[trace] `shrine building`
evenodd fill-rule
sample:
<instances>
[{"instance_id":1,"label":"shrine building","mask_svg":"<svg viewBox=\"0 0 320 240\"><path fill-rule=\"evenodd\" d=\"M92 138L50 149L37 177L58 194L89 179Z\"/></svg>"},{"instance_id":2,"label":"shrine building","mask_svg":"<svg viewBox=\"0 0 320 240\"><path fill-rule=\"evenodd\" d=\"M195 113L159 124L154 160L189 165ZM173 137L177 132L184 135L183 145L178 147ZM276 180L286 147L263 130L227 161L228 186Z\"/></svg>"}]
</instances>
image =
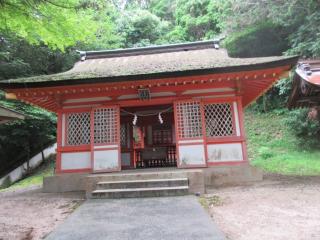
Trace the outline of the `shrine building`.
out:
<instances>
[{"instance_id":1,"label":"shrine building","mask_svg":"<svg viewBox=\"0 0 320 240\"><path fill-rule=\"evenodd\" d=\"M87 176L96 173L131 173L133 168L137 172L152 168L154 172L167 170L178 171L182 169L202 171L204 175L204 184L209 185L223 177L228 177L228 183L243 181L254 171L248 162L243 112L245 108L268 90L279 79L288 76L288 72L296 65L297 57L284 56L253 58L231 58L225 49L220 49L218 41L203 41L198 42L137 48L100 51L80 51L80 59L69 71L56 74L0 81L0 88L6 92L8 98L15 98L51 111L57 113L57 153L55 170L56 178L69 179L64 176L78 174Z\"/></svg>"}]
</instances>

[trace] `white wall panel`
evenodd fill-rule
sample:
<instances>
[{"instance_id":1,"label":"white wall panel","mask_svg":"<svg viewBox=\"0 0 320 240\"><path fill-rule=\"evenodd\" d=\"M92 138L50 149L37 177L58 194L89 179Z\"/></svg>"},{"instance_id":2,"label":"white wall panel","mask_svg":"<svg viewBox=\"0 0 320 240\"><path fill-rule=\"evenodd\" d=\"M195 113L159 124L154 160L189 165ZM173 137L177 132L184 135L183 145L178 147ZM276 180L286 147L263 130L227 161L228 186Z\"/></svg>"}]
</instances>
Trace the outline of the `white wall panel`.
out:
<instances>
[{"instance_id":1,"label":"white wall panel","mask_svg":"<svg viewBox=\"0 0 320 240\"><path fill-rule=\"evenodd\" d=\"M179 159L180 165L184 166L185 165L201 165L205 164L205 158L204 147L201 143L201 145L191 145L179 146Z\"/></svg>"},{"instance_id":2,"label":"white wall panel","mask_svg":"<svg viewBox=\"0 0 320 240\"><path fill-rule=\"evenodd\" d=\"M63 170L82 169L87 168L91 168L91 163L90 152L76 152L72 153L62 153L61 156L61 169Z\"/></svg>"},{"instance_id":3,"label":"white wall panel","mask_svg":"<svg viewBox=\"0 0 320 240\"><path fill-rule=\"evenodd\" d=\"M207 145L208 157L208 162L217 162L236 161L243 161L242 144L240 143L228 143L226 144L209 144Z\"/></svg>"},{"instance_id":4,"label":"white wall panel","mask_svg":"<svg viewBox=\"0 0 320 240\"><path fill-rule=\"evenodd\" d=\"M119 155L118 156L119 151L117 150L102 150L98 151L94 151L94 169L95 171L106 170L106 171L110 170L114 170L114 169L119 167L119 161L118 163Z\"/></svg>"}]
</instances>

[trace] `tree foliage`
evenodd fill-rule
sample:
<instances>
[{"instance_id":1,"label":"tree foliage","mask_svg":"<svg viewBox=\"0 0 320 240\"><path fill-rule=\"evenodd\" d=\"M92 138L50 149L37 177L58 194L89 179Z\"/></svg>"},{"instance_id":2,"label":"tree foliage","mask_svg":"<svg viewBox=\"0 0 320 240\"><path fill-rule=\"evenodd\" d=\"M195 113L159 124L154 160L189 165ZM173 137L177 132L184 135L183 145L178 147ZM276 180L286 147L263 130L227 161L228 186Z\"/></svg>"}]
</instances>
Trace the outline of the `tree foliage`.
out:
<instances>
[{"instance_id":1,"label":"tree foliage","mask_svg":"<svg viewBox=\"0 0 320 240\"><path fill-rule=\"evenodd\" d=\"M270 0L266 1L254 0L227 0L231 2L229 12L234 13L225 18L226 26L226 31L229 33L242 31L249 27L257 26L262 22L269 22L277 26L281 26L288 34L287 38L282 39L288 42L288 46L287 53L292 54L296 54L308 57L320 56L320 42L319 37L320 27L319 23L320 15L320 2L316 0L307 0L303 1L289 0Z\"/></svg>"},{"instance_id":2,"label":"tree foliage","mask_svg":"<svg viewBox=\"0 0 320 240\"><path fill-rule=\"evenodd\" d=\"M259 57L280 55L288 49L288 44L285 39L289 36L287 32L283 27L277 26L273 24L268 22L264 22L253 26L254 27L249 27L242 31L231 34L230 35L225 42L226 47L230 56L239 57Z\"/></svg>"},{"instance_id":3,"label":"tree foliage","mask_svg":"<svg viewBox=\"0 0 320 240\"><path fill-rule=\"evenodd\" d=\"M293 130L294 134L301 138L302 139L306 142L315 146L319 145L320 137L320 123L319 119L314 119L310 118L310 110L306 108L304 109L297 109L289 112L286 118L285 119L285 123Z\"/></svg>"},{"instance_id":4,"label":"tree foliage","mask_svg":"<svg viewBox=\"0 0 320 240\"><path fill-rule=\"evenodd\" d=\"M221 33L221 28L219 18L220 14L217 2L209 0L178 0L175 13L175 17L176 25L181 30L185 40L190 41L194 41L212 38Z\"/></svg>"},{"instance_id":5,"label":"tree foliage","mask_svg":"<svg viewBox=\"0 0 320 240\"><path fill-rule=\"evenodd\" d=\"M118 26L117 30L123 40L123 47L144 46L154 44L160 39L162 35L164 35L167 29L168 25L167 21L162 21L159 17L146 10L137 9L135 10L127 11L123 13L117 22L117 26Z\"/></svg>"},{"instance_id":6,"label":"tree foliage","mask_svg":"<svg viewBox=\"0 0 320 240\"><path fill-rule=\"evenodd\" d=\"M23 39L18 39L12 36L6 36L4 41L0 43L0 80L5 79L14 78L24 76L28 76L44 74L50 74L55 73L66 70L72 67L77 57L76 52L72 49L67 49L63 52L59 50L52 50L43 44L41 44L38 46L31 45Z\"/></svg>"},{"instance_id":7,"label":"tree foliage","mask_svg":"<svg viewBox=\"0 0 320 240\"><path fill-rule=\"evenodd\" d=\"M94 39L93 38L98 25L93 20L93 10L87 7L86 3L79 0L71 0L67 1L59 0L30 0L26 1L6 0L2 0L0 3L0 31L4 33L14 34L18 37L23 38L31 44L38 44L43 43L54 49L58 48L63 50L66 47L75 45L79 41L85 41Z\"/></svg>"}]
</instances>

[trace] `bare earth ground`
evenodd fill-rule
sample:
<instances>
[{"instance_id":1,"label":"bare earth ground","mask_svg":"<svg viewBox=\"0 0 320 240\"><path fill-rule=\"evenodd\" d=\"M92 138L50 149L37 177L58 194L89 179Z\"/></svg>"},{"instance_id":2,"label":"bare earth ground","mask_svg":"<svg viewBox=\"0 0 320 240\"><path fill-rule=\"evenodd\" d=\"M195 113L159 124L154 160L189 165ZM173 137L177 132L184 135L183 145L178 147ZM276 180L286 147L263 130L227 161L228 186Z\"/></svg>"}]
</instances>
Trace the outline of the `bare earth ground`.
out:
<instances>
[{"instance_id":1,"label":"bare earth ground","mask_svg":"<svg viewBox=\"0 0 320 240\"><path fill-rule=\"evenodd\" d=\"M31 187L25 189L5 192L0 192L0 240L35 240L44 238L48 234L72 212L83 200L84 196L78 193L58 194L41 193L41 189L38 185L37 187Z\"/></svg>"},{"instance_id":2,"label":"bare earth ground","mask_svg":"<svg viewBox=\"0 0 320 240\"><path fill-rule=\"evenodd\" d=\"M320 240L320 177L309 178L287 177L272 176L261 182L250 186L228 187L217 189L212 189L212 194L207 195L207 202L210 214L219 227L227 236L231 240ZM84 196L80 194L55 194L41 193L39 186L26 189L0 193L0 240L34 240L43 238L59 224L82 202Z\"/></svg>"},{"instance_id":3,"label":"bare earth ground","mask_svg":"<svg viewBox=\"0 0 320 240\"><path fill-rule=\"evenodd\" d=\"M230 240L258 240L320 240L320 177L291 177L269 176L262 182L250 186L232 187L216 189L211 189L211 193L206 196L207 202L210 214L214 220Z\"/></svg>"}]
</instances>

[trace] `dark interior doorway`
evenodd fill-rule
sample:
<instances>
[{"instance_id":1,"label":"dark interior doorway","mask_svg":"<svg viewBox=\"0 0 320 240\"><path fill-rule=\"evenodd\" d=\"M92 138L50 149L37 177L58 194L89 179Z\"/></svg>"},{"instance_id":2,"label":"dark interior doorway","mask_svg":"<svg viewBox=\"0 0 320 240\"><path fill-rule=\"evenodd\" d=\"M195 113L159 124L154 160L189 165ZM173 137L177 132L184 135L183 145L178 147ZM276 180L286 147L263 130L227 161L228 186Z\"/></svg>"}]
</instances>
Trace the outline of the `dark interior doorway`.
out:
<instances>
[{"instance_id":1,"label":"dark interior doorway","mask_svg":"<svg viewBox=\"0 0 320 240\"><path fill-rule=\"evenodd\" d=\"M123 168L148 168L171 167L177 167L176 154L176 147L174 121L173 109L171 105L156 105L158 106L139 107L123 108L121 112L121 135L122 157Z\"/></svg>"}]
</instances>

